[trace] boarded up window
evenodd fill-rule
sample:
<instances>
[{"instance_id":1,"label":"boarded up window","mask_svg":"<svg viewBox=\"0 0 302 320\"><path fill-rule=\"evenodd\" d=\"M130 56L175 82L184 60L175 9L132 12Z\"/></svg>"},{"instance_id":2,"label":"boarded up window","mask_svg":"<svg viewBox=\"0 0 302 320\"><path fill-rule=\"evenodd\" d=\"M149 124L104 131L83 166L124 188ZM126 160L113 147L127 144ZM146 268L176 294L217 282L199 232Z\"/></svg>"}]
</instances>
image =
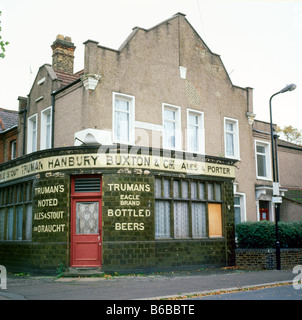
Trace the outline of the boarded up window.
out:
<instances>
[{"instance_id":1,"label":"boarded up window","mask_svg":"<svg viewBox=\"0 0 302 320\"><path fill-rule=\"evenodd\" d=\"M221 204L215 204L209 203L211 204L208 204L209 227L209 237L222 237L222 221L221 208Z\"/></svg>"}]
</instances>

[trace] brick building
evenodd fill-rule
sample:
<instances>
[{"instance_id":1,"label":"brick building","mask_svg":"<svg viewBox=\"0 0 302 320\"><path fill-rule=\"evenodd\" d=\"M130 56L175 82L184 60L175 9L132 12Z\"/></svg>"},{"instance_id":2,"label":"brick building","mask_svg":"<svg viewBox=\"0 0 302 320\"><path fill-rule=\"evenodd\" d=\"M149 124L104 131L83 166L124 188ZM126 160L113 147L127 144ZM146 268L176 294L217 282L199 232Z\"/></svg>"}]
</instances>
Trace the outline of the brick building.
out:
<instances>
[{"instance_id":1,"label":"brick building","mask_svg":"<svg viewBox=\"0 0 302 320\"><path fill-rule=\"evenodd\" d=\"M7 161L15 159L17 156L17 145L18 123L18 112L1 108L0 109L0 164Z\"/></svg>"},{"instance_id":2,"label":"brick building","mask_svg":"<svg viewBox=\"0 0 302 320\"><path fill-rule=\"evenodd\" d=\"M234 264L235 236L235 213L242 219L254 220L256 216L255 185L256 172L253 127L253 108L252 89L233 85L219 56L210 50L193 28L183 14L179 13L148 30L136 27L118 50L107 48L92 40L85 41L84 70L74 73L73 64L75 47L70 38L59 35L52 46L53 54L53 65L45 64L40 68L27 99L20 97L19 118L18 155L22 156L13 162L1 164L0 189L0 253L2 264L10 268L53 270L60 264L70 267L101 267L103 271L152 270L204 266L225 266Z\"/></svg>"}]
</instances>

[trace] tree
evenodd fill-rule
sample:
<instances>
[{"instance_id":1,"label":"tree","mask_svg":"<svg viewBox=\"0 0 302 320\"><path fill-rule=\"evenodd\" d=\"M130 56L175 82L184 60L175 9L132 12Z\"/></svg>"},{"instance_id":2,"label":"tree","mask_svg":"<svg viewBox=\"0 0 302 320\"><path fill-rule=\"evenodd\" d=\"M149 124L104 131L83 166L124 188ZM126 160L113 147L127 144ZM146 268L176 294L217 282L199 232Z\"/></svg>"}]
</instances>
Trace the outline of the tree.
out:
<instances>
[{"instance_id":1,"label":"tree","mask_svg":"<svg viewBox=\"0 0 302 320\"><path fill-rule=\"evenodd\" d=\"M282 134L284 137L286 141L300 145L302 145L302 131L292 127L291 125L287 126L282 127L284 128L279 127L277 128L277 132Z\"/></svg>"},{"instance_id":2,"label":"tree","mask_svg":"<svg viewBox=\"0 0 302 320\"><path fill-rule=\"evenodd\" d=\"M6 50L5 48L9 43L10 42L4 41L2 40L1 31L2 31L1 24L1 20L0 22L0 58L4 58L5 56L5 54L4 54ZM1 10L0 12L0 17L1 15Z\"/></svg>"}]
</instances>

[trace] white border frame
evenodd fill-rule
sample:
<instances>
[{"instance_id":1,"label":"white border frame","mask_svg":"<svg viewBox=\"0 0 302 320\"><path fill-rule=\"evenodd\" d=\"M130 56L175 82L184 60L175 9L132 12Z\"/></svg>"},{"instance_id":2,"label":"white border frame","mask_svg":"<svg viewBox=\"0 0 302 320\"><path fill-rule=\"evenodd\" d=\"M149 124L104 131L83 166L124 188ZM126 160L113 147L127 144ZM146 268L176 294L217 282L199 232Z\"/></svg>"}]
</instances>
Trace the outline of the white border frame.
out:
<instances>
[{"instance_id":1,"label":"white border frame","mask_svg":"<svg viewBox=\"0 0 302 320\"><path fill-rule=\"evenodd\" d=\"M187 143L187 151L194 153L203 154L205 154L205 138L204 119L204 112L192 109L187 109L187 129L186 127L187 133L186 137ZM198 125L199 142L198 145L198 151L196 151L190 150L189 145L189 114L192 113L198 115L200 122Z\"/></svg>"},{"instance_id":2,"label":"white border frame","mask_svg":"<svg viewBox=\"0 0 302 320\"><path fill-rule=\"evenodd\" d=\"M113 92L112 97L112 142L115 143L127 144L134 145L135 143L135 97L130 95L124 94L123 93ZM130 102L129 106L130 110L129 111L129 141L123 140L118 140L115 136L115 100L119 98L129 102Z\"/></svg>"},{"instance_id":3,"label":"white border frame","mask_svg":"<svg viewBox=\"0 0 302 320\"><path fill-rule=\"evenodd\" d=\"M37 151L38 151L38 144L37 146L38 138L38 113L36 113L28 118L27 121L27 154ZM36 150L33 151L32 138L32 133L33 129L32 126L32 122L35 117L36 123Z\"/></svg>"},{"instance_id":4,"label":"white border frame","mask_svg":"<svg viewBox=\"0 0 302 320\"><path fill-rule=\"evenodd\" d=\"M48 149L46 146L46 131L45 133L46 116L48 113L49 111L51 121L50 124L50 144L49 148L51 148L51 143L53 131L52 133L52 124L53 118L52 120L52 115L53 109L52 111L52 106L50 106L41 111L41 118L40 137L40 150Z\"/></svg>"},{"instance_id":5,"label":"white border frame","mask_svg":"<svg viewBox=\"0 0 302 320\"><path fill-rule=\"evenodd\" d=\"M271 146L270 142L266 141L263 141L255 139L255 147L254 145L255 151L255 164L256 178L260 180L272 181L272 173L271 154ZM268 176L266 177L258 176L258 172L257 153L257 143L258 145L262 145L265 147L266 151L266 166Z\"/></svg>"},{"instance_id":6,"label":"white border frame","mask_svg":"<svg viewBox=\"0 0 302 320\"><path fill-rule=\"evenodd\" d=\"M239 130L239 121L236 119L225 117L224 118L224 149L225 157L228 158L240 160L240 147ZM226 122L233 122L231 123L235 124L236 130L234 133L235 133L234 142L234 156L230 156L226 154Z\"/></svg>"},{"instance_id":7,"label":"white border frame","mask_svg":"<svg viewBox=\"0 0 302 320\"><path fill-rule=\"evenodd\" d=\"M166 103L162 103L162 125L163 131L162 140L163 148L165 149L172 150L176 150L180 151L182 147L182 143L181 119L181 108L178 106ZM175 111L176 111L176 119L175 138L175 148L167 146L165 142L165 134L164 121L165 123L164 112L165 108L171 109Z\"/></svg>"}]
</instances>

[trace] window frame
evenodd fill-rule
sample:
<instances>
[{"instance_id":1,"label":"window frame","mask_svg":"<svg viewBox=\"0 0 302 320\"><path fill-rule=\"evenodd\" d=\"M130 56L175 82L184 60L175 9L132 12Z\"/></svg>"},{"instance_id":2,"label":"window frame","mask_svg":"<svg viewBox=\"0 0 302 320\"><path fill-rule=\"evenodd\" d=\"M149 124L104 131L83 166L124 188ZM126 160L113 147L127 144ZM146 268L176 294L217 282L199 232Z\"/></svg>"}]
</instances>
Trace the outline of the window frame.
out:
<instances>
[{"instance_id":1,"label":"window frame","mask_svg":"<svg viewBox=\"0 0 302 320\"><path fill-rule=\"evenodd\" d=\"M27 125L27 154L34 152L38 150L38 144L37 146L38 139L37 135L38 131L38 115L37 113L28 118ZM33 126L34 121L36 123L36 127L34 131ZM33 140L34 138L34 132L35 130L36 138L35 136L35 141ZM33 141L35 144L35 148L33 148Z\"/></svg>"},{"instance_id":2,"label":"window frame","mask_svg":"<svg viewBox=\"0 0 302 320\"><path fill-rule=\"evenodd\" d=\"M272 175L271 156L271 147L270 142L263 141L259 140L255 140L255 156L256 174L256 178L260 180L264 180L271 181L272 179ZM257 146L261 146L265 148L265 158L266 170L267 176L259 176L258 173L258 155ZM263 155L263 153L260 154Z\"/></svg>"},{"instance_id":3,"label":"window frame","mask_svg":"<svg viewBox=\"0 0 302 320\"><path fill-rule=\"evenodd\" d=\"M157 225L157 215L156 208L158 202L169 203L168 207L170 208L168 225L170 234L167 236L157 236L156 232L161 229L156 227L154 236L156 241L163 240L198 240L207 239L224 238L224 215L222 203L223 203L223 193L222 189L223 183L216 181L205 181L197 179L175 178L164 176L155 176L155 225ZM188 222L187 222L189 230L188 236L176 236L175 225L175 204L179 203L186 203L188 207ZM221 236L212 237L209 233L210 229L209 222L210 217L209 204L220 204L222 233ZM193 216L195 213L193 207L194 204L200 204L204 206L201 210L201 218L204 224L201 225L201 236L194 236L193 223ZM187 196L184 196L183 191L183 184L185 181L188 185L187 190ZM210 183L212 185L213 189L212 195L214 199L210 199L208 192ZM165 191L164 187L165 181L168 181L169 189L168 194L165 195ZM156 187L156 180L159 180L161 188L159 195ZM193 183L196 183L195 197L193 197L192 188ZM217 199L217 185L219 185L219 190L218 201ZM179 192L175 192L175 183L179 185L177 188Z\"/></svg>"},{"instance_id":4,"label":"window frame","mask_svg":"<svg viewBox=\"0 0 302 320\"><path fill-rule=\"evenodd\" d=\"M1 215L0 224L0 242L15 242L32 241L32 231L33 209L33 180L28 180L30 181L20 183L15 185L11 185L0 189L0 209Z\"/></svg>"},{"instance_id":5,"label":"window frame","mask_svg":"<svg viewBox=\"0 0 302 320\"><path fill-rule=\"evenodd\" d=\"M52 111L52 106L48 107L41 111L41 119L40 138L40 150L49 149L53 146L51 145L52 137ZM47 126L49 125L50 129L49 134L49 146L47 146L47 132L48 134ZM50 120L49 124L47 122L47 116L50 115Z\"/></svg>"},{"instance_id":6,"label":"window frame","mask_svg":"<svg viewBox=\"0 0 302 320\"><path fill-rule=\"evenodd\" d=\"M112 139L113 143L117 143L134 145L135 143L135 97L133 96L121 93L113 92L113 106L112 111L113 109L112 120ZM116 132L116 128L115 124L116 120L116 100L120 100L125 101L129 103L129 108L128 133L129 139L127 140L122 139L118 139Z\"/></svg>"},{"instance_id":7,"label":"window frame","mask_svg":"<svg viewBox=\"0 0 302 320\"><path fill-rule=\"evenodd\" d=\"M239 128L239 123L237 119L230 118L226 117L224 117L224 143L225 157L228 158L240 160L240 149ZM231 123L234 127L235 129L232 131L231 132L233 135L233 140L234 154L232 155L227 154L227 133L229 133L226 127L227 123Z\"/></svg>"},{"instance_id":8,"label":"window frame","mask_svg":"<svg viewBox=\"0 0 302 320\"><path fill-rule=\"evenodd\" d=\"M175 150L181 150L181 108L178 106L173 105L165 103L163 103L162 106L162 116L163 136L163 147L164 149ZM165 122L174 122L170 120L165 118L165 110L171 110L175 112L175 146L172 146L167 144L167 139L165 126Z\"/></svg>"},{"instance_id":9,"label":"window frame","mask_svg":"<svg viewBox=\"0 0 302 320\"><path fill-rule=\"evenodd\" d=\"M194 153L205 154L205 140L204 121L204 112L199 111L191 109L187 109L187 150ZM190 131L190 127L192 124L190 122L190 114L197 115L198 119L198 124L196 125L197 129L197 150L193 150L190 145L191 137Z\"/></svg>"},{"instance_id":10,"label":"window frame","mask_svg":"<svg viewBox=\"0 0 302 320\"><path fill-rule=\"evenodd\" d=\"M235 207L240 208L240 222L245 222L246 220L246 198L245 193L234 192L234 216L235 214ZM235 204L235 198L238 198L239 200L239 204Z\"/></svg>"},{"instance_id":11,"label":"window frame","mask_svg":"<svg viewBox=\"0 0 302 320\"><path fill-rule=\"evenodd\" d=\"M17 155L17 140L13 140L12 142L11 140L10 147L10 160L16 159Z\"/></svg>"}]
</instances>

